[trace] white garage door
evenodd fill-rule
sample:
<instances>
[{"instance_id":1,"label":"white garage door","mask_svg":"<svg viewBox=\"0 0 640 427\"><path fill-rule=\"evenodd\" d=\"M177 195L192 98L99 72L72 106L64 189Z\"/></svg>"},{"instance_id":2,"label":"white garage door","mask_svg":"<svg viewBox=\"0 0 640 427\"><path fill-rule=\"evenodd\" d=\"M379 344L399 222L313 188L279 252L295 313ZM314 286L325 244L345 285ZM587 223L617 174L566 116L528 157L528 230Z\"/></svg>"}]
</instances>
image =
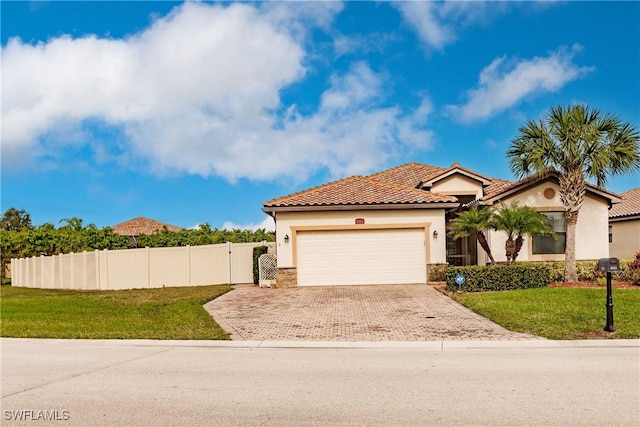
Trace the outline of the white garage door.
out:
<instances>
[{"instance_id":1,"label":"white garage door","mask_svg":"<svg viewBox=\"0 0 640 427\"><path fill-rule=\"evenodd\" d=\"M315 231L302 231L297 233L297 266L298 286L339 285L426 283L425 229L388 229L383 230Z\"/></svg>"}]
</instances>

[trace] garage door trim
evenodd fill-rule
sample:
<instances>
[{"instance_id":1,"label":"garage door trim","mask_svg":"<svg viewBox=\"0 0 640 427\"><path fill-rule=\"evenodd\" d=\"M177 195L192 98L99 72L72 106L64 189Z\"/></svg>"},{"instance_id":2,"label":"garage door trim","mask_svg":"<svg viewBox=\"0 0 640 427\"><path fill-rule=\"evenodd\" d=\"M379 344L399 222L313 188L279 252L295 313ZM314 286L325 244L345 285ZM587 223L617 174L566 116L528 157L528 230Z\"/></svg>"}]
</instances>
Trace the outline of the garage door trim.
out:
<instances>
[{"instance_id":1,"label":"garage door trim","mask_svg":"<svg viewBox=\"0 0 640 427\"><path fill-rule=\"evenodd\" d=\"M425 234L424 238L425 244L425 264L428 264L430 259L430 241L429 239L431 223L395 223L391 224L362 224L356 225L352 224L346 225L326 225L304 226L294 226L290 227L291 234L292 254L292 266L297 268L297 232L302 231L346 231L369 230L409 229L423 229Z\"/></svg>"}]
</instances>

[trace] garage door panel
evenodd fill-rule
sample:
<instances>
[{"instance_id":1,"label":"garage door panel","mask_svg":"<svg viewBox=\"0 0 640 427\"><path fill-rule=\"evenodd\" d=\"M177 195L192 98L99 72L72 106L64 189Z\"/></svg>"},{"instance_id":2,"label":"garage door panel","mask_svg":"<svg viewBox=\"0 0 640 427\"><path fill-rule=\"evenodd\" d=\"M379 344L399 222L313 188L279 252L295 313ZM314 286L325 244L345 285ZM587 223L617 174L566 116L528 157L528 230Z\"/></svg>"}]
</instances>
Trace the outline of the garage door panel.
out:
<instances>
[{"instance_id":1,"label":"garage door panel","mask_svg":"<svg viewBox=\"0 0 640 427\"><path fill-rule=\"evenodd\" d=\"M426 283L424 229L394 229L390 230L366 230L297 232L297 266L299 286L324 285Z\"/></svg>"}]
</instances>

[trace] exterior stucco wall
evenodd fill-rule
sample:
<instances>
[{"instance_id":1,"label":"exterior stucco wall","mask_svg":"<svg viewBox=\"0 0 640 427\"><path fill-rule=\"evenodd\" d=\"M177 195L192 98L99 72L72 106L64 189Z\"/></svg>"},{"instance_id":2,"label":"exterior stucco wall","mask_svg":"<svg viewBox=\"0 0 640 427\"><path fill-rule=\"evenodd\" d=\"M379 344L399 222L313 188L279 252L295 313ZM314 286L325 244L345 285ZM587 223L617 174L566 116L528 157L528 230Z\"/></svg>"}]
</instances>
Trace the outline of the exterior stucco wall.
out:
<instances>
[{"instance_id":1,"label":"exterior stucco wall","mask_svg":"<svg viewBox=\"0 0 640 427\"><path fill-rule=\"evenodd\" d=\"M373 210L339 211L291 212L276 212L276 221L277 266L280 268L295 267L294 258L295 238L297 230L322 229L326 230L335 229L350 230L395 227L400 227L405 224L411 227L424 226L425 232L427 260L428 264L442 263L446 262L444 209L399 209L397 210ZM364 219L364 224L355 224L357 218ZM289 241L285 243L285 236L289 236ZM434 231L438 232L438 237L433 236Z\"/></svg>"},{"instance_id":2,"label":"exterior stucco wall","mask_svg":"<svg viewBox=\"0 0 640 427\"><path fill-rule=\"evenodd\" d=\"M430 190L431 192L443 194L458 195L475 195L477 199L482 197L482 187L481 183L461 175L452 175L434 183Z\"/></svg>"},{"instance_id":3,"label":"exterior stucco wall","mask_svg":"<svg viewBox=\"0 0 640 427\"><path fill-rule=\"evenodd\" d=\"M640 251L640 219L635 219L631 220L619 221L609 223L612 227L612 241L609 245L609 256L621 259L634 259L636 251Z\"/></svg>"},{"instance_id":4,"label":"exterior stucco wall","mask_svg":"<svg viewBox=\"0 0 640 427\"><path fill-rule=\"evenodd\" d=\"M576 233L576 258L579 260L590 260L609 257L608 228L608 204L600 199L589 197L587 196L579 215Z\"/></svg>"},{"instance_id":5,"label":"exterior stucco wall","mask_svg":"<svg viewBox=\"0 0 640 427\"><path fill-rule=\"evenodd\" d=\"M608 229L608 203L603 199L587 194L579 215L576 230L576 260L592 260L609 256ZM518 201L520 205L530 206L538 211L565 211L559 196L559 185L553 182L543 182L532 188L504 199L505 204L514 201ZM557 254L537 255L532 254L531 238L525 237L523 246L517 260L522 261L564 261L564 254ZM507 235L503 232L490 232L490 244L493 255L497 262L506 262L504 246ZM552 189L555 194L550 198L544 195L546 189Z\"/></svg>"}]
</instances>

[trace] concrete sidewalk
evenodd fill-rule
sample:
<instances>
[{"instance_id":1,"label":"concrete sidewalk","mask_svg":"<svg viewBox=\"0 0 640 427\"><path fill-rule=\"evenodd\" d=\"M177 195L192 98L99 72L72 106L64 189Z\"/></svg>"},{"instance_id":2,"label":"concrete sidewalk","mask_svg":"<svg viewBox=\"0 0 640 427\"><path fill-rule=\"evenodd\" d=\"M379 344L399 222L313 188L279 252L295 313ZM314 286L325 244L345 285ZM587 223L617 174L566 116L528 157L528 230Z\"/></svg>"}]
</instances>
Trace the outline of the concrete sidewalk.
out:
<instances>
[{"instance_id":1,"label":"concrete sidewalk","mask_svg":"<svg viewBox=\"0 0 640 427\"><path fill-rule=\"evenodd\" d=\"M261 288L249 285L238 285L232 291L208 303L204 307L231 336L233 340L270 341L320 341L324 342L341 341L349 342L475 340L499 340L503 341L522 340L543 340L535 336L512 332L476 314L429 286L423 285L346 286L281 289Z\"/></svg>"}]
</instances>

